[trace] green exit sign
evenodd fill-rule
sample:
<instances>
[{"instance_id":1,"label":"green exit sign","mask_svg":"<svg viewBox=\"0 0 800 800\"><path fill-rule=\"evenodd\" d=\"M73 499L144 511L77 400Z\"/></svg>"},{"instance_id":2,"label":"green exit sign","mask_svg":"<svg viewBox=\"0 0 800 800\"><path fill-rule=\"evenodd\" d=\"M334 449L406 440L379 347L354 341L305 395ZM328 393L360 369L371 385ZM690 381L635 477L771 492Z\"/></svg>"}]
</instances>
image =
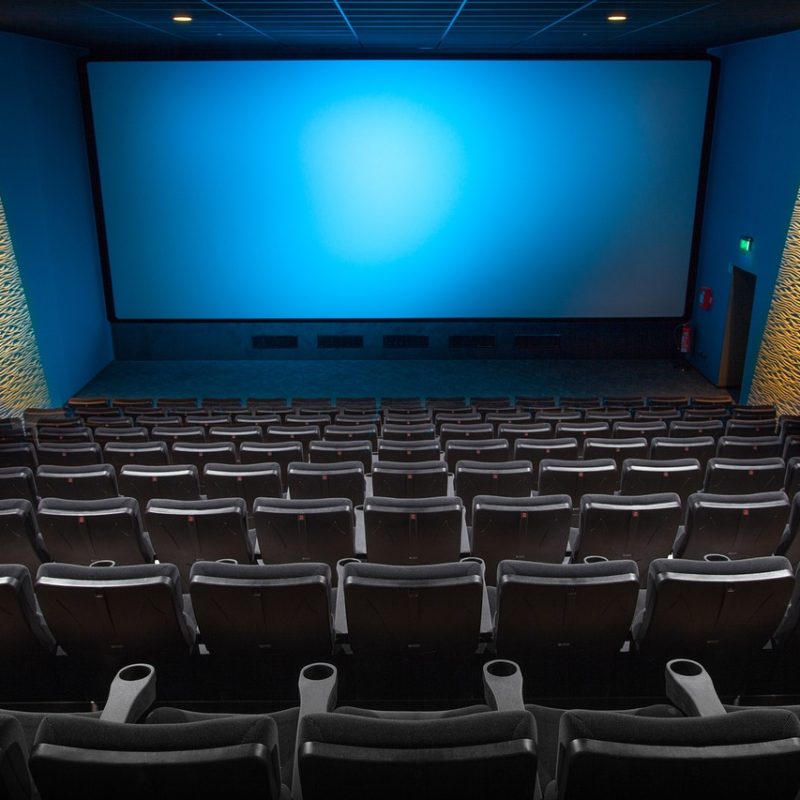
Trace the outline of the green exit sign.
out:
<instances>
[{"instance_id":1,"label":"green exit sign","mask_svg":"<svg viewBox=\"0 0 800 800\"><path fill-rule=\"evenodd\" d=\"M753 243L753 237L741 237L739 241L739 248L742 253L750 253L752 249Z\"/></svg>"}]
</instances>

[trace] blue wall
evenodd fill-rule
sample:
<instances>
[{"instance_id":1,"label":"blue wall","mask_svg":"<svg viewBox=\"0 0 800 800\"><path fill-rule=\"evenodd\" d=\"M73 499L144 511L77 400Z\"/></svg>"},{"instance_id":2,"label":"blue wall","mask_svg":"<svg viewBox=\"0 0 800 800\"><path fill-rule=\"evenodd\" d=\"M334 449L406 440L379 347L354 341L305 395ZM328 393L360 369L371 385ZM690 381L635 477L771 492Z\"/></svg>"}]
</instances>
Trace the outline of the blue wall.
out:
<instances>
[{"instance_id":1,"label":"blue wall","mask_svg":"<svg viewBox=\"0 0 800 800\"><path fill-rule=\"evenodd\" d=\"M0 191L36 334L52 402L59 404L77 391L113 358L110 328L106 319L76 65L82 51L30 38L0 33L0 107L3 113L0 128Z\"/></svg>"},{"instance_id":2,"label":"blue wall","mask_svg":"<svg viewBox=\"0 0 800 800\"><path fill-rule=\"evenodd\" d=\"M714 292L714 306L708 311L694 310L697 337L693 362L711 381L718 382L731 279L731 264L757 275L756 291L741 396L747 398L800 178L800 32L793 33L736 44L712 52L721 58L721 73L702 240L696 286L710 286ZM739 253L740 236L754 236L754 248L750 254Z\"/></svg>"}]
</instances>

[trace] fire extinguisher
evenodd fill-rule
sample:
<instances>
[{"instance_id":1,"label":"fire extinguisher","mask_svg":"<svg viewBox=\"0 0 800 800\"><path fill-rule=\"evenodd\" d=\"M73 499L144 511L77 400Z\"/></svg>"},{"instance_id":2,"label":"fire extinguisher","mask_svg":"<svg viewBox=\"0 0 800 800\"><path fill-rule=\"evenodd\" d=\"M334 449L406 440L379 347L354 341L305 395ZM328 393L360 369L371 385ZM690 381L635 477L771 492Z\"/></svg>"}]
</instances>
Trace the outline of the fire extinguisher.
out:
<instances>
[{"instance_id":1,"label":"fire extinguisher","mask_svg":"<svg viewBox=\"0 0 800 800\"><path fill-rule=\"evenodd\" d=\"M693 330L691 324L687 323L682 324L681 328L680 343L680 352L683 354L690 354L692 349Z\"/></svg>"}]
</instances>

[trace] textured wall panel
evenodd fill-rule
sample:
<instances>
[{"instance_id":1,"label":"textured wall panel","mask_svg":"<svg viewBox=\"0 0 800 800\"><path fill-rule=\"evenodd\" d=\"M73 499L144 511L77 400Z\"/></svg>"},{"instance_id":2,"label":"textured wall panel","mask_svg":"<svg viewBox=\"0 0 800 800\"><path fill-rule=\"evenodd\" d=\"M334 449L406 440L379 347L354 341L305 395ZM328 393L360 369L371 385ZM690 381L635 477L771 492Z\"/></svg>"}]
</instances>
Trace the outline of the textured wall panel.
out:
<instances>
[{"instance_id":1,"label":"textured wall panel","mask_svg":"<svg viewBox=\"0 0 800 800\"><path fill-rule=\"evenodd\" d=\"M26 407L48 407L50 402L34 331L14 253L4 210L0 200L0 417L19 416Z\"/></svg>"},{"instance_id":2,"label":"textured wall panel","mask_svg":"<svg viewBox=\"0 0 800 800\"><path fill-rule=\"evenodd\" d=\"M750 404L774 403L782 414L800 414L800 192L798 192L779 271L757 361L749 399Z\"/></svg>"}]
</instances>

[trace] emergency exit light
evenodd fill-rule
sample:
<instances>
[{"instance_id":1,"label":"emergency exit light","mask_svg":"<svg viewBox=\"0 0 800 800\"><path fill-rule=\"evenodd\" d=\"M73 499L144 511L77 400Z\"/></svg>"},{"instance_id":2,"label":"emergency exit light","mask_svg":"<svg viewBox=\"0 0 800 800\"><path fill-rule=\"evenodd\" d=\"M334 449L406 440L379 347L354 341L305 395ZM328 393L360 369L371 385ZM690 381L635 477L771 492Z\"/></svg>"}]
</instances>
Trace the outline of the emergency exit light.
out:
<instances>
[{"instance_id":1,"label":"emergency exit light","mask_svg":"<svg viewBox=\"0 0 800 800\"><path fill-rule=\"evenodd\" d=\"M753 243L753 237L741 237L739 241L739 248L742 253L750 253L752 249Z\"/></svg>"}]
</instances>

